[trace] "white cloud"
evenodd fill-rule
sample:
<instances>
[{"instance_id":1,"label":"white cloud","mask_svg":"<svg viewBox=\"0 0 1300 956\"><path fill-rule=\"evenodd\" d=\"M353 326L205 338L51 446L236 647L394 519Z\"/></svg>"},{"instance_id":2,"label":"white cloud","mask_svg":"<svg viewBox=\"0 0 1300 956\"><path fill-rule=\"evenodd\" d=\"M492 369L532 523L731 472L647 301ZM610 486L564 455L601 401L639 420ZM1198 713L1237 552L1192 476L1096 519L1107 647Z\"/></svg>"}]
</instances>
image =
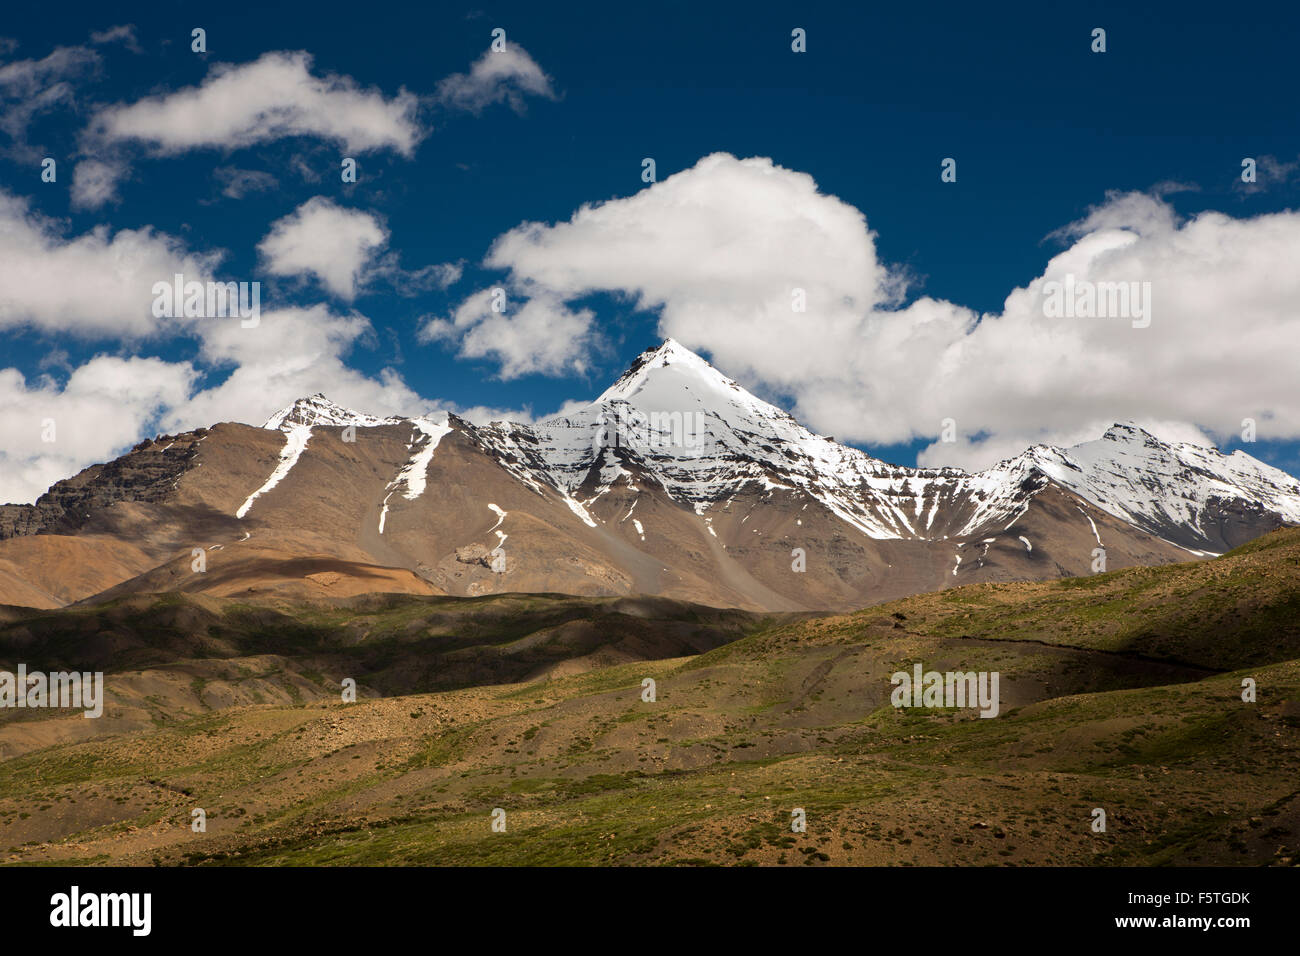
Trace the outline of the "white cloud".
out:
<instances>
[{"instance_id":1,"label":"white cloud","mask_svg":"<svg viewBox=\"0 0 1300 956\"><path fill-rule=\"evenodd\" d=\"M921 457L928 462L983 466L1034 441L1094 438L1110 422L1136 419L1167 435L1233 435L1247 416L1259 420L1261 437L1300 438L1300 390L1295 387L1294 343L1300 342L1300 214L1289 212L1238 220L1213 211L1183 222L1163 199L1141 194L1117 194L1057 235L1072 241L1028 287L1011 291L1000 314L982 315L953 303L922 296L900 307L903 280L878 262L873 235L860 211L818 190L811 177L759 160L716 154L628 198L584 207L556 226L528 222L497 239L485 264L508 271L508 285L544 305L537 326L493 349L480 300L468 300L452 321L430 323L425 337L460 341L463 354L489 355L502 362L504 375L521 368L551 372L578 367L597 341L586 326L565 342L565 303L599 290L630 295L641 308L660 310L660 332L710 353L727 373L748 384L794 398L795 414L824 432L866 443L897 443L938 436L943 418L954 418L965 443L932 445ZM1151 326L1135 329L1128 318L1047 318L1043 285L1069 274L1080 280L1151 282ZM807 294L807 312L791 309L796 288Z\"/></svg>"},{"instance_id":2,"label":"white cloud","mask_svg":"<svg viewBox=\"0 0 1300 956\"><path fill-rule=\"evenodd\" d=\"M926 371L917 400L932 417L945 404L964 431L988 431L993 439L1030 435L1041 430L1077 428L1082 423L1138 419L1164 438L1195 440L1200 433L1224 440L1240 432L1244 417L1258 420L1261 437L1289 439L1300 436L1300 393L1295 388L1290 343L1300 341L1300 315L1293 306L1300 293L1300 276L1285 264L1300 258L1300 215L1288 212L1242 220L1211 212L1181 222L1164 203L1130 194L1113 196L1068 232L1078 240L1049 262L1043 275L1009 295L1001 314L983 317L979 325L947 346L944 363ZM1151 325L1139 329L1123 318L1046 318L1043 310L1044 284L1069 276L1088 281L1135 281L1151 283ZM959 461L940 444L929 447L921 458L931 462ZM977 447L964 464L984 462ZM913 418L911 428L923 435L922 422Z\"/></svg>"},{"instance_id":3,"label":"white cloud","mask_svg":"<svg viewBox=\"0 0 1300 956\"><path fill-rule=\"evenodd\" d=\"M0 418L0 502L31 502L53 483L97 461L107 460L148 431L163 410L185 400L195 373L187 363L169 363L153 358L128 358L97 356L74 371L62 387L47 378L29 384L15 368L0 369L0 407L6 411Z\"/></svg>"},{"instance_id":4,"label":"white cloud","mask_svg":"<svg viewBox=\"0 0 1300 956\"><path fill-rule=\"evenodd\" d=\"M263 312L259 326L247 330L238 322L212 322L205 329L201 358L216 368L230 371L221 382L197 393L182 406L171 409L162 424L170 431L227 421L261 424L270 414L299 397L322 392L336 402L375 414L427 412L428 404L403 383L397 372L385 368L376 379L345 365L344 356L373 329L369 321L359 314L337 315L321 304L307 308L289 308Z\"/></svg>"},{"instance_id":5,"label":"white cloud","mask_svg":"<svg viewBox=\"0 0 1300 956\"><path fill-rule=\"evenodd\" d=\"M572 310L556 297L536 290L530 298L512 303L509 296L505 296L502 311L494 311L495 290L486 289L472 295L459 306L451 319L432 318L420 329L419 338L425 342L458 342L458 355L463 358L490 358L499 363L501 378L510 379L533 373L556 375L572 372L582 374L588 369L588 354L597 344L594 326L595 314L588 309Z\"/></svg>"},{"instance_id":6,"label":"white cloud","mask_svg":"<svg viewBox=\"0 0 1300 956\"><path fill-rule=\"evenodd\" d=\"M205 335L201 358L218 369L230 369L228 376L168 412L161 425L168 430L183 430L226 420L260 425L273 413L298 398L321 392L340 405L376 415L418 415L444 409L476 423L501 420L534 422L531 411L480 405L465 407L452 402L425 399L407 385L396 370L384 367L375 378L347 366L346 355L374 332L368 319L356 313L338 315L322 304L306 308L287 308L265 313L255 329L245 329L235 322L213 324Z\"/></svg>"},{"instance_id":7,"label":"white cloud","mask_svg":"<svg viewBox=\"0 0 1300 956\"><path fill-rule=\"evenodd\" d=\"M364 212L344 208L324 197L314 197L301 205L292 213L276 221L258 247L271 274L284 276L309 275L316 277L334 295L350 300L356 296L359 276L376 250L387 242L387 231L376 217Z\"/></svg>"},{"instance_id":8,"label":"white cloud","mask_svg":"<svg viewBox=\"0 0 1300 956\"><path fill-rule=\"evenodd\" d=\"M129 338L145 336L160 329L160 321L152 316L152 285L179 272L196 279L205 278L216 264L216 256L189 254L178 240L148 228L112 232L104 225L70 239L62 238L56 224L31 211L27 201L0 191L0 328L26 326L49 332Z\"/></svg>"},{"instance_id":9,"label":"white cloud","mask_svg":"<svg viewBox=\"0 0 1300 956\"><path fill-rule=\"evenodd\" d=\"M77 209L96 209L109 202L116 200L118 183L128 172L127 167L121 162L96 159L88 159L78 163L74 170L72 186L72 206Z\"/></svg>"},{"instance_id":10,"label":"white cloud","mask_svg":"<svg viewBox=\"0 0 1300 956\"><path fill-rule=\"evenodd\" d=\"M438 85L437 98L445 107L477 114L490 105L505 102L517 111L522 111L526 94L551 99L556 98L551 79L521 46L510 42L502 51L488 50L472 64L469 73L448 75Z\"/></svg>"},{"instance_id":11,"label":"white cloud","mask_svg":"<svg viewBox=\"0 0 1300 956\"><path fill-rule=\"evenodd\" d=\"M500 355L507 377L522 370L556 373L585 367L591 349L599 344L589 313L572 314L562 303L596 290L619 291L632 295L640 308L663 309L664 325L680 329L723 322L736 337L758 340L757 347L806 334L806 316L791 314L792 290L804 287L811 301L834 304L840 323L897 297L897 284L876 260L874 245L860 211L818 191L812 177L783 170L767 160L738 160L722 153L702 159L694 169L665 180L626 199L584 206L568 221L552 226L527 222L497 239L484 264L509 271L513 297L541 304L527 324L508 330L508 313L528 310L528 305L507 310L507 321L488 313L486 292L464 302L451 322L430 323L425 336L460 340L462 355ZM797 350L782 377L793 383L816 377L814 355L800 361ZM670 332L685 343L713 347L708 331L685 336ZM491 349L494 333L506 330L507 348ZM767 329L767 337L747 331L750 326Z\"/></svg>"},{"instance_id":12,"label":"white cloud","mask_svg":"<svg viewBox=\"0 0 1300 956\"><path fill-rule=\"evenodd\" d=\"M314 197L301 205L292 213L273 223L269 233L257 246L266 267L272 275L315 277L332 294L348 301L354 299L363 286L382 280L393 286L401 295L411 295L433 288L444 288L460 279L463 269L462 263L436 264L413 270L402 269L397 252L380 253L389 240L389 230L377 216L358 210L343 208L326 197Z\"/></svg>"},{"instance_id":13,"label":"white cloud","mask_svg":"<svg viewBox=\"0 0 1300 956\"><path fill-rule=\"evenodd\" d=\"M571 407L575 408L589 405L591 400L570 400L560 410L542 415L535 415L529 406L519 409L504 408L496 406L477 405L465 407L445 402L441 407L477 425L482 425L494 422L507 422L525 424L533 424L562 414Z\"/></svg>"},{"instance_id":14,"label":"white cloud","mask_svg":"<svg viewBox=\"0 0 1300 956\"><path fill-rule=\"evenodd\" d=\"M313 136L337 142L350 152L390 149L409 157L425 133L417 120L418 97L404 90L389 99L376 89L364 89L350 76L311 74L312 57L305 52L269 52L252 62L239 65L214 65L201 85L104 109L95 117L91 127L94 137L107 141L142 141L164 155L199 148L234 149L294 136Z\"/></svg>"}]
</instances>

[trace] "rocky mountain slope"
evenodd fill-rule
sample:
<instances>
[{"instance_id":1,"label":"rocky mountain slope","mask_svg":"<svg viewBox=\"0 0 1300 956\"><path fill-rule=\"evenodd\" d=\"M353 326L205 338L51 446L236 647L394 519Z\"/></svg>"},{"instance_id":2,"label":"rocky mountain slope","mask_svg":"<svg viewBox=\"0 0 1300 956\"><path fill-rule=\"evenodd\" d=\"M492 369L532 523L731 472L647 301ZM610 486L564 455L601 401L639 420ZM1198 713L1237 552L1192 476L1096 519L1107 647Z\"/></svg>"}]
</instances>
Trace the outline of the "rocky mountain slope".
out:
<instances>
[{"instance_id":1,"label":"rocky mountain slope","mask_svg":"<svg viewBox=\"0 0 1300 956\"><path fill-rule=\"evenodd\" d=\"M374 591L464 595L527 591L590 595L655 594L712 605L767 610L842 609L960 583L1053 578L1220 553L1282 525L1300 522L1300 481L1244 454L1163 442L1133 425L1116 424L1099 439L1066 449L1038 445L981 473L895 466L807 430L786 413L748 393L697 355L671 340L644 353L616 383L586 407L537 424L493 423L481 427L442 412L418 418L380 418L339 407L320 395L298 400L259 428L229 423L142 443L121 458L57 484L34 505L0 505L0 603L45 607L133 592L180 590L256 600L330 599Z\"/></svg>"}]
</instances>

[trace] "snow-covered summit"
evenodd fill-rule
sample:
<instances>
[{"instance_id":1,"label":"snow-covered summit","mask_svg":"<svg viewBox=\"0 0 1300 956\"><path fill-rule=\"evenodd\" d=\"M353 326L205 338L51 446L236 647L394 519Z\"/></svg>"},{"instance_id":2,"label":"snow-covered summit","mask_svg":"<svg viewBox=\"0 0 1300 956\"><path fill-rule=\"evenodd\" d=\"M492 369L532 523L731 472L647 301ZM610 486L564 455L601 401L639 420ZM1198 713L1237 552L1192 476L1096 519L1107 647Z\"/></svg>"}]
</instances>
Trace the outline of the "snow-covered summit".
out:
<instances>
[{"instance_id":1,"label":"snow-covered summit","mask_svg":"<svg viewBox=\"0 0 1300 956\"><path fill-rule=\"evenodd\" d=\"M261 427L274 430L286 430L295 426L343 426L352 425L368 427L402 422L401 418L380 418L337 405L320 392L309 397L300 398L271 416Z\"/></svg>"},{"instance_id":2,"label":"snow-covered summit","mask_svg":"<svg viewBox=\"0 0 1300 956\"><path fill-rule=\"evenodd\" d=\"M741 387L722 374L698 354L686 348L672 338L667 338L660 346L644 351L621 377L594 401L593 405L618 400L630 401L649 386L661 397L675 389L694 387L702 400L710 395L725 396L732 391L748 395Z\"/></svg>"},{"instance_id":3,"label":"snow-covered summit","mask_svg":"<svg viewBox=\"0 0 1300 956\"><path fill-rule=\"evenodd\" d=\"M1291 523L1300 523L1300 481L1238 450L1227 456L1216 449L1185 442L1167 443L1132 422L1113 424L1099 439L1064 448L1037 444L1022 455L1055 482L1071 490L1108 513L1157 536L1195 549L1222 550L1216 528L1234 512L1269 511Z\"/></svg>"},{"instance_id":4,"label":"snow-covered summit","mask_svg":"<svg viewBox=\"0 0 1300 956\"><path fill-rule=\"evenodd\" d=\"M591 404L531 427L495 425L480 430L502 457L521 464L532 480L557 487L588 505L616 483L643 480L657 486L674 499L702 514L741 494L808 494L850 525L872 538L918 538L958 533L971 521L984 522L1015 515L1021 504L1014 494L1001 500L1001 483L963 484L961 470L899 468L810 431L783 410L756 397L691 350L670 339L640 355L624 375Z\"/></svg>"}]
</instances>

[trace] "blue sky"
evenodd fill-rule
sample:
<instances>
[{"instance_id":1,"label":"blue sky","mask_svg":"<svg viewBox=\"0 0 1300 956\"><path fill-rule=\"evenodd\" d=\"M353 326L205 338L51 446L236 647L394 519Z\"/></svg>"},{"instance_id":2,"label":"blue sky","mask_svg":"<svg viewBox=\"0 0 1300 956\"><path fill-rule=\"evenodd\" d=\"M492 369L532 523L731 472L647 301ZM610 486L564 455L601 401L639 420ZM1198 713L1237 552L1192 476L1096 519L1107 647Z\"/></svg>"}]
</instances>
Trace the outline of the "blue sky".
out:
<instances>
[{"instance_id":1,"label":"blue sky","mask_svg":"<svg viewBox=\"0 0 1300 956\"><path fill-rule=\"evenodd\" d=\"M896 280L863 323L880 322L922 299L954 304L974 316L1003 312L1008 295L1044 277L1049 261L1091 230L1132 227L1114 216L1151 217L1153 207L1188 223L1207 210L1244 223L1292 209L1300 192L1300 93L1294 80L1295 5L1164 4L1134 11L1129 4L921 5L756 4L538 5L133 4L108 12L101 4L21 5L6 12L0 49L0 186L51 243L67 243L94 231L147 230L189 255L221 254L217 278L263 282L263 309L316 308L366 324L335 349L340 363L368 381L402 382L383 396L541 415L598 393L642 350L670 331L749 387L810 423L897 463L935 462L940 419L980 405L955 463L970 465L1020 441L1080 436L1104 417L1172 422L1173 438L1194 430L1230 449L1239 418L1269 419L1249 453L1296 473L1300 423L1279 397L1282 382L1251 386L1252 354L1222 367L1191 353L1164 369L1162 394L1218 381L1224 414L1145 399L1140 389L1086 416L1067 401L1038 427L1014 407L1019 384L995 366L977 387L978 365L922 415L907 412L929 398L902 395L908 381L888 384L888 335L851 363L800 351L823 331L718 320L676 288L646 294L651 280L596 264L560 281L554 258L591 247L548 232L501 269L483 266L492 244L524 223L563 224L583 205L638 195L717 153L762 160L815 181L817 192L865 215L870 254ZM274 53L308 52L310 76L342 78L381 105L411 93L415 146L357 149L320 130L266 137L250 145L176 145L91 134L104 111L175 94ZM217 388L242 358L206 359L193 329L159 326L139 335L103 322L51 319L23 299L0 307L0 367L21 375L9 418L41 417L42 402L55 408L70 376L96 356L147 357L192 369L188 392ZM379 222L390 269L343 297L309 274L272 274L259 245L277 223L316 198ZM543 373L463 346L475 318L439 337L420 334L431 320L449 320L480 290L503 284L516 304L536 295L540 309L590 310L585 325L557 320L550 338L581 330ZM0 488L13 496L116 450L204 408L168 384L139 399L116 428L50 452L7 427L5 466L26 476ZM541 92L517 78L482 85L483 107L457 105L440 84L485 56L495 27L546 77ZM1245 339L1276 332L1276 349L1294 351L1286 283L1265 292L1282 311L1256 315ZM73 169L100 158L119 172L107 198L75 200ZM75 66L27 81L17 74L61 47L87 51ZM1258 228L1249 240L1294 268L1289 220L1282 231ZM1170 236L1145 262L1203 254ZM460 278L443 289L419 269L460 263ZM1057 409L1050 383L1035 382L1023 401ZM1260 183L1240 181L1242 157L1260 158ZM359 181L341 182L339 160L354 152ZM1241 297L1253 302L1259 279L1235 274ZM897 363L924 364L923 343L912 342ZM942 158L957 158L957 182L940 182ZM58 161L58 181L41 182L41 158ZM191 28L206 29L207 53L191 52ZM791 52L793 27L807 30L807 53ZM642 158L655 158L658 184L642 182ZM1092 28L1106 29L1106 52L1090 51ZM692 201L723 187L702 175ZM963 395L1008 392L987 408ZM552 256L530 273L524 261L548 251ZM1169 341L1198 335L1202 318ZM1115 197L1147 197L1139 211ZM228 189L232 176L261 188ZM660 211L628 208L625 221ZM762 338L766 356L743 341ZM333 396L328 368L319 387Z\"/></svg>"}]
</instances>

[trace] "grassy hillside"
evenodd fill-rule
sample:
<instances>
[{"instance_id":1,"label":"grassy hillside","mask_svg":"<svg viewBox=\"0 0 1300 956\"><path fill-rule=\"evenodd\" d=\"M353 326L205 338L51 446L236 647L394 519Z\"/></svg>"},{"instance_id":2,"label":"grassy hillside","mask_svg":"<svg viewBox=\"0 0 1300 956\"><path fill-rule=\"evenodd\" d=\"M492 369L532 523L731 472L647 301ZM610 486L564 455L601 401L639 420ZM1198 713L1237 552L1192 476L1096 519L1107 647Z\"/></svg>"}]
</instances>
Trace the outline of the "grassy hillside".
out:
<instances>
[{"instance_id":1,"label":"grassy hillside","mask_svg":"<svg viewBox=\"0 0 1300 956\"><path fill-rule=\"evenodd\" d=\"M374 599L354 607L267 611L169 598L23 616L0 627L0 653L81 662L88 653L119 668L109 684L130 687L150 714L147 724L113 730L108 720L12 718L0 727L0 744L19 754L0 764L0 849L10 862L476 864L1295 864L1300 843L1300 531L1287 529L1212 561L1034 584L978 585L908 598L843 616L763 618L669 602L508 596L488 599ZM934 670L998 670L1002 713L984 720L967 710L897 709L890 704L890 674L917 661ZM208 667L226 683L159 691L152 706L145 690ZM373 695L344 706L333 688L349 668ZM189 829L193 807L207 810L207 833ZM1257 681L1258 701L1240 699L1245 677ZM790 831L794 809L806 813L807 831ZM656 680L655 702L641 699L645 678ZM1106 811L1106 832L1091 829L1096 808ZM505 833L490 826L496 808L506 811ZM220 670L263 665L248 677Z\"/></svg>"}]
</instances>

